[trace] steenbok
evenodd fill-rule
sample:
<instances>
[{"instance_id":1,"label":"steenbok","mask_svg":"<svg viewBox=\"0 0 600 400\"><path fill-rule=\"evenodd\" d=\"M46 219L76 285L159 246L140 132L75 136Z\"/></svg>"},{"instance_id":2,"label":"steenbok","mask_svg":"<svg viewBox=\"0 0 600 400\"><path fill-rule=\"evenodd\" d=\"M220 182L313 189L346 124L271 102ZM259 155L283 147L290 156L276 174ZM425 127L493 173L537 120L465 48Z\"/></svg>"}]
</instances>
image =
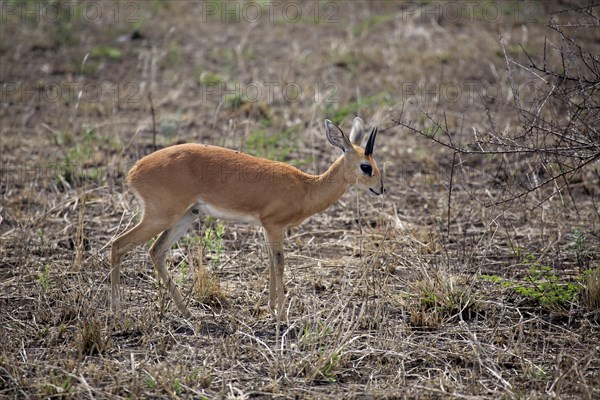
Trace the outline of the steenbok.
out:
<instances>
[{"instance_id":1,"label":"steenbok","mask_svg":"<svg viewBox=\"0 0 600 400\"><path fill-rule=\"evenodd\" d=\"M123 256L133 248L161 234L149 251L159 276L166 285L176 305L186 318L191 316L183 296L169 275L166 265L167 252L201 214L208 214L217 218L237 220L261 225L270 250L269 307L280 320L284 320L284 235L287 228L299 225L310 216L326 209L340 198L350 185L357 184L378 196L384 193L382 176L372 156L378 128L373 129L364 150L360 145L365 129L363 121L358 117L354 119L349 139L337 125L325 119L326 136L330 143L344 152L322 175L311 175L287 164L256 157L234 150L204 144L181 144L159 150L139 160L128 174L127 180L142 206L142 219L137 225L113 240L111 256L111 302L113 311L120 310L120 266Z\"/></svg>"}]
</instances>

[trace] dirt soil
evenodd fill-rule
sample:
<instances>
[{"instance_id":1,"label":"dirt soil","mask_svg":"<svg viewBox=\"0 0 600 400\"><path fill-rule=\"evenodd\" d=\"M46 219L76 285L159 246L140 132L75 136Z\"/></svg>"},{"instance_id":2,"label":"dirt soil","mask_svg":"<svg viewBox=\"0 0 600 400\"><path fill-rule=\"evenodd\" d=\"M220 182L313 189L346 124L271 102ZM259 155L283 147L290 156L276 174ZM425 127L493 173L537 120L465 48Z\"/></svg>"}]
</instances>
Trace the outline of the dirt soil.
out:
<instances>
[{"instance_id":1,"label":"dirt soil","mask_svg":"<svg viewBox=\"0 0 600 400\"><path fill-rule=\"evenodd\" d=\"M491 176L512 167L500 158L465 157L463 174L453 176L453 152L401 126L388 129L395 117L427 129L427 113L443 116L451 130L486 131L490 120L504 132L520 129L504 55L527 64L525 52L541 58L545 44L561 40L547 25L551 17L570 22L578 13L561 12L590 2L548 1L476 1L472 2L330 1L153 1L1 2L0 53L0 342L0 398L266 398L587 399L600 398L600 321L598 304L585 300L592 290L591 270L600 266L599 162L574 177L568 192L547 186L515 201L489 205L507 193ZM194 317L184 320L157 279L145 244L131 252L124 261L121 278L123 315L117 318L110 311L109 242L139 219L139 206L124 180L132 163L157 148L184 142L210 143L293 164L306 172L321 173L340 153L326 140L323 119L330 118L347 131L357 114L371 127L380 126L374 155L385 176L386 194L378 198L352 188L331 208L286 233L287 324L277 324L268 310L268 255L260 227L202 218L174 247L169 258L169 270L188 300ZM574 29L574 34L598 55L599 28ZM590 9L599 17L599 3Z\"/></svg>"}]
</instances>

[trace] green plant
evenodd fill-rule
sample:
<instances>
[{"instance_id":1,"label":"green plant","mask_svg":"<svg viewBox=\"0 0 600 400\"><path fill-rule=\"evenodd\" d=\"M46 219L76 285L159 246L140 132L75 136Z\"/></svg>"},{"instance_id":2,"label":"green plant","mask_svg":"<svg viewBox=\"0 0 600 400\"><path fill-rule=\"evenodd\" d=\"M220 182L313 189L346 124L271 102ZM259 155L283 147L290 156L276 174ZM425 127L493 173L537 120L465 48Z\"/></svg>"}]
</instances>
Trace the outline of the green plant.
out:
<instances>
[{"instance_id":1,"label":"green plant","mask_svg":"<svg viewBox=\"0 0 600 400\"><path fill-rule=\"evenodd\" d=\"M439 133L443 131L442 130L440 126L436 124L434 125L423 129L424 135L428 137L433 138Z\"/></svg>"},{"instance_id":2,"label":"green plant","mask_svg":"<svg viewBox=\"0 0 600 400\"><path fill-rule=\"evenodd\" d=\"M238 64L237 60L237 56L235 51L232 47L214 46L209 52L210 57L221 60L222 66L219 70L228 73L234 73L235 68Z\"/></svg>"},{"instance_id":3,"label":"green plant","mask_svg":"<svg viewBox=\"0 0 600 400\"><path fill-rule=\"evenodd\" d=\"M540 265L532 254L526 254L524 263L530 266L523 279L516 281L502 278L495 275L481 275L481 278L486 281L501 285L504 287L512 289L521 296L528 298L538 303L545 308L552 310L568 308L571 303L576 300L579 293L579 285L573 282L568 282L561 279L556 275L551 267Z\"/></svg>"},{"instance_id":4,"label":"green plant","mask_svg":"<svg viewBox=\"0 0 600 400\"><path fill-rule=\"evenodd\" d=\"M180 379L176 378L173 383L173 391L174 391L176 395L180 396L182 393L182 388L183 390L182 384Z\"/></svg>"},{"instance_id":5,"label":"green plant","mask_svg":"<svg viewBox=\"0 0 600 400\"><path fill-rule=\"evenodd\" d=\"M380 14L374 14L364 19L354 26L352 32L354 36L358 36L363 33L373 29L378 26L386 23L394 19L394 15L390 13L391 14L378 15Z\"/></svg>"},{"instance_id":6,"label":"green plant","mask_svg":"<svg viewBox=\"0 0 600 400\"><path fill-rule=\"evenodd\" d=\"M150 377L149 375L144 378L144 382L149 389L154 390L158 387L156 380L151 376Z\"/></svg>"},{"instance_id":7,"label":"green plant","mask_svg":"<svg viewBox=\"0 0 600 400\"><path fill-rule=\"evenodd\" d=\"M92 182L101 184L105 176L105 172L102 167L95 166L96 162L98 165L103 158L103 153L101 149L108 148L112 149L116 147L115 142L110 137L99 135L95 126L85 126L80 134L75 135L70 131L63 131L56 134L55 139L55 143L63 154L63 162L54 166L55 178L57 182L66 185L72 185L83 182Z\"/></svg>"},{"instance_id":8,"label":"green plant","mask_svg":"<svg viewBox=\"0 0 600 400\"><path fill-rule=\"evenodd\" d=\"M44 293L48 293L52 288L53 287L53 283L50 277L50 269L48 265L46 265L45 267L44 265L44 269L42 272L38 273L38 282L41 288Z\"/></svg>"},{"instance_id":9,"label":"green plant","mask_svg":"<svg viewBox=\"0 0 600 400\"><path fill-rule=\"evenodd\" d=\"M169 67L175 66L179 66L181 64L182 56L182 50L179 41L174 40L169 43L166 61Z\"/></svg>"},{"instance_id":10,"label":"green plant","mask_svg":"<svg viewBox=\"0 0 600 400\"><path fill-rule=\"evenodd\" d=\"M56 391L56 394L62 394L70 392L70 391L72 387L72 376L70 375L65 375L62 380L60 377L56 377L55 381L56 381L55 387Z\"/></svg>"},{"instance_id":11,"label":"green plant","mask_svg":"<svg viewBox=\"0 0 600 400\"><path fill-rule=\"evenodd\" d=\"M520 262L521 262L525 253L525 248L521 246L514 244L510 243L512 244L511 248L514 256Z\"/></svg>"},{"instance_id":12,"label":"green plant","mask_svg":"<svg viewBox=\"0 0 600 400\"><path fill-rule=\"evenodd\" d=\"M246 103L248 99L241 93L226 93L224 97L225 105L227 108L231 109L236 110L240 108Z\"/></svg>"},{"instance_id":13,"label":"green plant","mask_svg":"<svg viewBox=\"0 0 600 400\"><path fill-rule=\"evenodd\" d=\"M45 235L44 230L43 228L40 228L36 229L36 234L42 243L43 242L45 241Z\"/></svg>"},{"instance_id":14,"label":"green plant","mask_svg":"<svg viewBox=\"0 0 600 400\"><path fill-rule=\"evenodd\" d=\"M311 330L311 326L307 323L305 326L302 337L299 344L306 346L320 343L328 336L332 333L333 329L329 326L318 320L316 325L317 325L315 330Z\"/></svg>"},{"instance_id":15,"label":"green plant","mask_svg":"<svg viewBox=\"0 0 600 400\"><path fill-rule=\"evenodd\" d=\"M511 58L516 58L523 55L523 50L530 56L538 56L540 51L535 47L528 46L524 49L519 45L506 46L505 50L501 48L495 50L495 55L499 58L504 59L505 55L504 51L505 51L507 56Z\"/></svg>"},{"instance_id":16,"label":"green plant","mask_svg":"<svg viewBox=\"0 0 600 400\"><path fill-rule=\"evenodd\" d=\"M210 224L206 224L206 228L204 234L202 238L202 244L205 252L211 253L211 262L214 264L218 264L221 255L223 250L223 239L225 232L225 224L220 221L214 229ZM212 219L208 218L206 219L209 221Z\"/></svg>"},{"instance_id":17,"label":"green plant","mask_svg":"<svg viewBox=\"0 0 600 400\"><path fill-rule=\"evenodd\" d=\"M318 367L316 371L319 375L327 381L331 383L336 382L336 376L334 372L335 368L339 365L341 359L341 355L343 348L343 346L328 354L322 351L321 357L318 363Z\"/></svg>"},{"instance_id":18,"label":"green plant","mask_svg":"<svg viewBox=\"0 0 600 400\"><path fill-rule=\"evenodd\" d=\"M265 129L260 129L253 132L246 138L245 146L250 153L257 156L277 161L288 161L290 154L297 150L297 144L293 139L300 128L298 124L277 133L268 134ZM300 161L296 160L297 163L301 164L302 160Z\"/></svg>"},{"instance_id":19,"label":"green plant","mask_svg":"<svg viewBox=\"0 0 600 400\"><path fill-rule=\"evenodd\" d=\"M193 383L199 383L201 387L206 388L210 387L211 384L214 379L214 377L211 373L207 373L198 368L194 368L186 375L186 382ZM203 398L205 397L200 397Z\"/></svg>"},{"instance_id":20,"label":"green plant","mask_svg":"<svg viewBox=\"0 0 600 400\"><path fill-rule=\"evenodd\" d=\"M393 101L387 92L382 92L380 93L362 98L358 101L349 101L343 106L341 106L337 103L326 103L324 114L328 115L329 117L334 123L339 124L346 118L351 115L356 115L360 113L364 107L379 106L388 104Z\"/></svg>"},{"instance_id":21,"label":"green plant","mask_svg":"<svg viewBox=\"0 0 600 400\"><path fill-rule=\"evenodd\" d=\"M68 159L71 161L85 161L89 160L92 156L95 150L97 145L101 143L95 126L89 126L84 128L83 132L81 134L79 142L71 142L72 144L68 149Z\"/></svg>"},{"instance_id":22,"label":"green plant","mask_svg":"<svg viewBox=\"0 0 600 400\"><path fill-rule=\"evenodd\" d=\"M205 85L215 85L220 84L224 82L223 78L218 74L210 71L203 71L200 75L199 79L199 83Z\"/></svg>"},{"instance_id":23,"label":"green plant","mask_svg":"<svg viewBox=\"0 0 600 400\"><path fill-rule=\"evenodd\" d=\"M526 276L526 281L521 285L516 285L514 288L517 293L535 300L539 301L541 305L549 307L567 307L569 303L575 300L579 291L579 287L575 283L569 282L564 282L555 275L551 267L536 264L532 265Z\"/></svg>"},{"instance_id":24,"label":"green plant","mask_svg":"<svg viewBox=\"0 0 600 400\"><path fill-rule=\"evenodd\" d=\"M121 50L117 48L110 46L99 46L91 49L90 53L90 57L100 59L119 60L121 57Z\"/></svg>"},{"instance_id":25,"label":"green plant","mask_svg":"<svg viewBox=\"0 0 600 400\"><path fill-rule=\"evenodd\" d=\"M175 135L179 129L181 125L182 120L181 119L181 113L177 112L176 114L170 115L161 116L159 123L158 130L165 135L170 136Z\"/></svg>"},{"instance_id":26,"label":"green plant","mask_svg":"<svg viewBox=\"0 0 600 400\"><path fill-rule=\"evenodd\" d=\"M178 265L179 273L180 273L177 280L179 284L180 284L184 283L187 276L189 276L189 267L188 263L184 260L182 260Z\"/></svg>"},{"instance_id":27,"label":"green plant","mask_svg":"<svg viewBox=\"0 0 600 400\"><path fill-rule=\"evenodd\" d=\"M57 1L18 1L13 3L20 3L24 9L34 10L38 7L47 12L47 16L52 20L52 24L40 24L41 21L47 21L48 19L39 17L35 12L17 13L3 13L3 24L7 16L18 16L22 22L25 21L32 26L39 26L43 29L45 38L58 44L64 46L76 46L80 44L81 40L81 36L77 34L76 28L84 18L82 14L82 5L74 3L68 4ZM49 8L42 8L47 5L42 3L47 3Z\"/></svg>"},{"instance_id":28,"label":"green plant","mask_svg":"<svg viewBox=\"0 0 600 400\"><path fill-rule=\"evenodd\" d=\"M575 251L577 265L582 269L588 267L590 262L592 258L590 255L585 233L579 228L573 228L568 236L568 240L569 246Z\"/></svg>"},{"instance_id":29,"label":"green plant","mask_svg":"<svg viewBox=\"0 0 600 400\"><path fill-rule=\"evenodd\" d=\"M305 353L312 354L311 360L304 365L305 372L309 381L323 381L331 383L337 381L335 370L341 362L344 345L340 345L335 334L334 329L328 324L321 321L317 320L316 325L306 324L304 328L299 344Z\"/></svg>"}]
</instances>

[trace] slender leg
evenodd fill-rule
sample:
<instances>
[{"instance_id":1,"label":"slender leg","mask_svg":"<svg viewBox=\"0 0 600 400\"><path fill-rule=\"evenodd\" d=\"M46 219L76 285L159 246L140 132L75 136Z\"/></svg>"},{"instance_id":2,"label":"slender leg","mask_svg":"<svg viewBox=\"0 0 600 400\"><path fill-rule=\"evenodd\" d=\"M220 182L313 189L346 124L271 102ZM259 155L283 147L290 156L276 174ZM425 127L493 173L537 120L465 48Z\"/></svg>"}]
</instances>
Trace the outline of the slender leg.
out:
<instances>
[{"instance_id":1,"label":"slender leg","mask_svg":"<svg viewBox=\"0 0 600 400\"><path fill-rule=\"evenodd\" d=\"M269 267L269 302L268 304L272 314L275 315L276 306L277 302L277 296L276 277L275 266L273 262L272 256L269 256L270 260ZM270 254L270 249L269 252Z\"/></svg>"},{"instance_id":2,"label":"slender leg","mask_svg":"<svg viewBox=\"0 0 600 400\"><path fill-rule=\"evenodd\" d=\"M264 228L264 232L265 240L267 244L268 248L269 260L269 298L268 305L272 315L275 315L277 300L277 295L276 276L274 260L272 254L271 245L271 241L270 236L266 228Z\"/></svg>"},{"instance_id":3,"label":"slender leg","mask_svg":"<svg viewBox=\"0 0 600 400\"><path fill-rule=\"evenodd\" d=\"M277 317L280 321L285 322L287 318L284 312L284 307L286 298L283 278L284 272L284 254L283 245L284 233L283 229L276 227L264 227L265 231L265 235L269 249L271 263L270 267L269 284L269 306L271 311L275 311ZM277 301L276 311L275 308L275 297Z\"/></svg>"},{"instance_id":4,"label":"slender leg","mask_svg":"<svg viewBox=\"0 0 600 400\"><path fill-rule=\"evenodd\" d=\"M150 249L150 253L154 263L155 268L160 278L167 286L170 295L173 299L179 311L183 314L185 318L190 318L192 315L185 302L184 298L169 274L166 265L166 254L171 248L173 244L181 238L193 221L197 219L199 212L197 208L191 207L184 215L173 227L163 232Z\"/></svg>"},{"instance_id":5,"label":"slender leg","mask_svg":"<svg viewBox=\"0 0 600 400\"><path fill-rule=\"evenodd\" d=\"M113 241L111 252L111 309L116 313L120 312L120 266L123 256L133 248L144 243L168 227L167 225L158 221L148 221L143 217L140 223L133 228L121 235Z\"/></svg>"}]
</instances>

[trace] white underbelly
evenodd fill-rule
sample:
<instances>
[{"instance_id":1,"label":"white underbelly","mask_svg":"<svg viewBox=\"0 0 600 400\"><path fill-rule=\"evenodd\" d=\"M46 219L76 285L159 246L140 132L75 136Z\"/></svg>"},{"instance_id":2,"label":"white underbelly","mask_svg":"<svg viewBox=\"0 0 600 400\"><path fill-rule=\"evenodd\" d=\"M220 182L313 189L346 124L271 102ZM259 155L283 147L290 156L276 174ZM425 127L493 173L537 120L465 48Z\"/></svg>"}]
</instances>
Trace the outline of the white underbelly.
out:
<instances>
[{"instance_id":1,"label":"white underbelly","mask_svg":"<svg viewBox=\"0 0 600 400\"><path fill-rule=\"evenodd\" d=\"M260 220L256 217L252 215L241 213L226 209L220 208L211 204L204 203L200 202L201 203L197 203L198 206L203 213L210 215L216 218L231 221L248 223L256 225L261 225Z\"/></svg>"}]
</instances>

